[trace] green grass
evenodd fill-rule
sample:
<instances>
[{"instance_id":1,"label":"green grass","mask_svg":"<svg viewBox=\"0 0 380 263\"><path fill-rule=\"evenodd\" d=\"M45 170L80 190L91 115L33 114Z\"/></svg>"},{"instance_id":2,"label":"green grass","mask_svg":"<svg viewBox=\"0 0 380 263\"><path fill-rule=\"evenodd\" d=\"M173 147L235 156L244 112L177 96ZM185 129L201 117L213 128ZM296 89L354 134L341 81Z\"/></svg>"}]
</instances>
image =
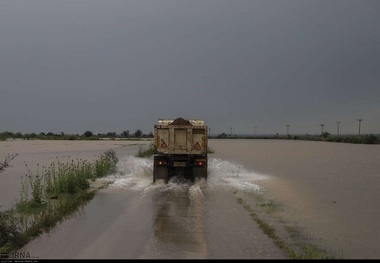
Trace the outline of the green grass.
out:
<instances>
[{"instance_id":1,"label":"green grass","mask_svg":"<svg viewBox=\"0 0 380 263\"><path fill-rule=\"evenodd\" d=\"M286 226L285 229L291 240L285 240L277 233L276 229L267 222L261 217L259 216L260 212L256 212L243 198L237 197L238 204L241 204L266 235L273 240L274 244L284 251L288 259L334 259L327 252L326 250L320 248L315 245L298 241L301 240L299 231L293 227ZM249 196L254 198L257 202L256 207L265 213L270 215L279 209L277 205L272 201L267 202L260 197L256 195L250 194ZM234 191L234 194L237 194L237 191Z\"/></svg>"},{"instance_id":2,"label":"green grass","mask_svg":"<svg viewBox=\"0 0 380 263\"><path fill-rule=\"evenodd\" d=\"M95 194L95 190L90 190L90 182L107 175L116 172L116 165L118 160L114 151L110 150L102 154L93 162L78 159L67 163L55 162L51 163L49 167L43 167L41 173L38 168L35 176L30 173L22 180L19 200L12 209L0 213L0 248L1 252L10 252L20 248L45 231L47 231L58 223L70 216L92 199Z\"/></svg>"},{"instance_id":3,"label":"green grass","mask_svg":"<svg viewBox=\"0 0 380 263\"><path fill-rule=\"evenodd\" d=\"M145 158L145 157L147 158L153 156L155 152L155 147L153 143L151 143L147 149L143 149L143 146L139 146L139 149L136 155L136 157L141 157Z\"/></svg>"},{"instance_id":4,"label":"green grass","mask_svg":"<svg viewBox=\"0 0 380 263\"><path fill-rule=\"evenodd\" d=\"M213 154L216 152L210 147L207 148L207 153L209 154Z\"/></svg>"}]
</instances>

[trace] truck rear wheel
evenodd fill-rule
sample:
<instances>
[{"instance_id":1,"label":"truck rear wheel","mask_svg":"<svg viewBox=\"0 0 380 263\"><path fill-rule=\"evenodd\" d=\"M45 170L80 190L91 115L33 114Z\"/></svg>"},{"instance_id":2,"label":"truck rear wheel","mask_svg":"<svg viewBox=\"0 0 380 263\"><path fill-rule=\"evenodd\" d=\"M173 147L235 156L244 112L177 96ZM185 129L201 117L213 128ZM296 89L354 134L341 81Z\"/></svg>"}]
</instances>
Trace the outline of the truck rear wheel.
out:
<instances>
[{"instance_id":1,"label":"truck rear wheel","mask_svg":"<svg viewBox=\"0 0 380 263\"><path fill-rule=\"evenodd\" d=\"M191 168L185 168L184 174L184 178L187 180L192 180L190 181L194 182L194 178L195 180L193 173L193 168L189 167Z\"/></svg>"}]
</instances>

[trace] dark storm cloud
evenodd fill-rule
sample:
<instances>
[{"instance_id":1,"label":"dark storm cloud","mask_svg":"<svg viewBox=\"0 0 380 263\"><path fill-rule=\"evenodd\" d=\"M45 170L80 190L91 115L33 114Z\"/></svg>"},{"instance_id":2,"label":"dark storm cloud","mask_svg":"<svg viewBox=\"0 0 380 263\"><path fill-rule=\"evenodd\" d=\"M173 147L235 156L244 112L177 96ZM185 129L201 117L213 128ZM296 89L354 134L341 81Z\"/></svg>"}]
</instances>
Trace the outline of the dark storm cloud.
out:
<instances>
[{"instance_id":1,"label":"dark storm cloud","mask_svg":"<svg viewBox=\"0 0 380 263\"><path fill-rule=\"evenodd\" d=\"M141 129L148 134L158 118L203 118L215 133L228 132L231 126L236 133L251 133L256 125L260 132L286 133L286 124L290 124L293 131L301 133L318 133L322 122L332 134L335 130L335 121L341 121L342 132L356 133L357 117L364 118L363 131L376 133L380 131L379 103L380 95L380 3L376 1L322 1L252 1L193 0L189 1L160 0L154 1L47 1L0 1L0 110L1 130L28 132L52 132L82 133L86 130L101 132Z\"/></svg>"}]
</instances>

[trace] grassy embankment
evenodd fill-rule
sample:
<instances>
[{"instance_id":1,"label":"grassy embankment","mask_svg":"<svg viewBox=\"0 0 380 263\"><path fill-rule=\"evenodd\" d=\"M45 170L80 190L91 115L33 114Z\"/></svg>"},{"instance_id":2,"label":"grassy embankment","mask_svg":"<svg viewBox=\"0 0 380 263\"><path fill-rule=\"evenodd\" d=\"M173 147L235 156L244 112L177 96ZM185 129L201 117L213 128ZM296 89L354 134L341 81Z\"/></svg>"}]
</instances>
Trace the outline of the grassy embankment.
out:
<instances>
[{"instance_id":1,"label":"grassy embankment","mask_svg":"<svg viewBox=\"0 0 380 263\"><path fill-rule=\"evenodd\" d=\"M233 191L237 198L237 202L244 207L251 217L258 225L267 236L273 240L274 244L283 250L288 259L334 259L333 253L321 248L312 242L311 238L307 238L307 236L301 233L297 226L291 225L287 223L276 214L281 210L281 206L273 201L264 200L259 193L252 193Z\"/></svg>"},{"instance_id":2,"label":"grassy embankment","mask_svg":"<svg viewBox=\"0 0 380 263\"><path fill-rule=\"evenodd\" d=\"M0 251L3 253L8 253L21 248L34 238L53 227L77 211L94 197L96 189L90 188L92 182L111 173L116 172L116 164L118 160L114 151L110 150L102 154L95 161L91 162L84 160L78 160L66 163L56 162L51 163L49 167L42 167L41 173L37 168L37 172L34 176L30 173L24 177L22 182L19 201L15 204L13 208L7 211L0 212Z\"/></svg>"}]
</instances>

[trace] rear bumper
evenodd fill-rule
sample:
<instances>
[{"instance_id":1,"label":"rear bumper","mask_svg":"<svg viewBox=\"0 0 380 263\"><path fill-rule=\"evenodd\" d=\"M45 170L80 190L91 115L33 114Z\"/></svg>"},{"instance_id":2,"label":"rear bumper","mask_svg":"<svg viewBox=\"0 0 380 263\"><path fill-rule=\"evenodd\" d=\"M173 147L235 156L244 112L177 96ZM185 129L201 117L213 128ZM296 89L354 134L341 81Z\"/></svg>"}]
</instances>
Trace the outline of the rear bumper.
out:
<instances>
[{"instance_id":1,"label":"rear bumper","mask_svg":"<svg viewBox=\"0 0 380 263\"><path fill-rule=\"evenodd\" d=\"M178 167L189 168L207 166L207 156L201 155L155 155L154 158L154 164L155 166Z\"/></svg>"},{"instance_id":2,"label":"rear bumper","mask_svg":"<svg viewBox=\"0 0 380 263\"><path fill-rule=\"evenodd\" d=\"M183 175L187 178L189 178L193 181L201 178L207 179L207 156L191 155L154 155L153 180L159 179L163 179L168 180L172 177L178 175Z\"/></svg>"}]
</instances>

